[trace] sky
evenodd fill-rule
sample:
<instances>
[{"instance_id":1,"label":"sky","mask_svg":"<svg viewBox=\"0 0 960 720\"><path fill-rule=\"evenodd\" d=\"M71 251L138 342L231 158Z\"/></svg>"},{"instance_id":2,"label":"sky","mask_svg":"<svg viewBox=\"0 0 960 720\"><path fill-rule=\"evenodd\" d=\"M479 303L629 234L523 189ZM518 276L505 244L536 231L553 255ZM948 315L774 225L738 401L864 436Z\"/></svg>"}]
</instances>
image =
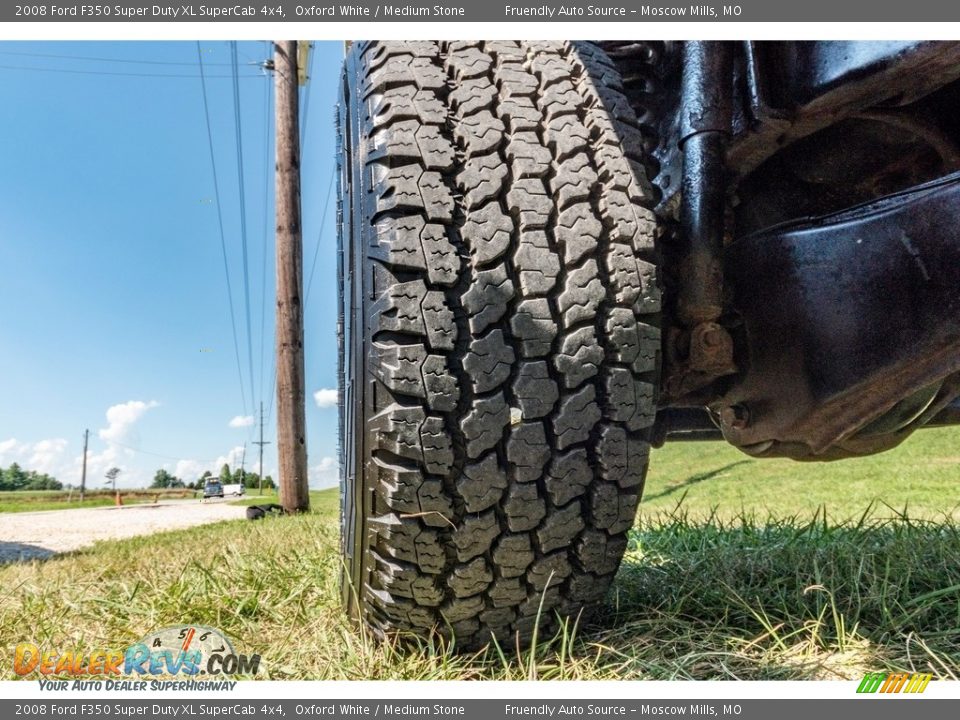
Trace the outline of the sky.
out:
<instances>
[{"instance_id":1,"label":"sky","mask_svg":"<svg viewBox=\"0 0 960 720\"><path fill-rule=\"evenodd\" d=\"M192 42L0 42L0 379L0 468L16 462L26 469L52 474L63 483L79 484L84 430L89 428L88 487L105 486L104 472L120 466L119 487L144 487L161 467L189 482L227 462L239 465L246 446L246 469L256 471L259 403L266 409L264 471L276 477L276 432L273 402L274 292L273 138L267 134L273 80L257 66L272 52L267 42L237 42L239 98L247 254L245 276L231 45L224 41L201 42L227 263L239 353L235 349L196 43ZM308 449L311 487L329 487L337 483L336 334L336 197L329 194L335 163L334 110L343 43L314 42L309 80L301 94L305 319Z\"/></svg>"}]
</instances>

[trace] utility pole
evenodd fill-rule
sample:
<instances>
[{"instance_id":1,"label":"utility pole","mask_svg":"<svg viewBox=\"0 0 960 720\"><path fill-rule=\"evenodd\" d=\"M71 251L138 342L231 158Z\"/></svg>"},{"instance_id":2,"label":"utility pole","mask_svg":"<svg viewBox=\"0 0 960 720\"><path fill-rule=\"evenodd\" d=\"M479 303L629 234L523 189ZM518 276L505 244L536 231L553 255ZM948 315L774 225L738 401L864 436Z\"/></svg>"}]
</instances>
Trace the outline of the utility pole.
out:
<instances>
[{"instance_id":1,"label":"utility pole","mask_svg":"<svg viewBox=\"0 0 960 720\"><path fill-rule=\"evenodd\" d=\"M85 488L87 464L88 438L90 432L87 428L84 435L84 446L82 468L82 473L80 491L80 502L83 502L85 495Z\"/></svg>"},{"instance_id":2,"label":"utility pole","mask_svg":"<svg viewBox=\"0 0 960 720\"><path fill-rule=\"evenodd\" d=\"M245 461L246 447L247 443L245 441L244 444L241 462L241 476L240 474L241 482L241 486L245 488Z\"/></svg>"},{"instance_id":3,"label":"utility pole","mask_svg":"<svg viewBox=\"0 0 960 720\"><path fill-rule=\"evenodd\" d=\"M300 186L298 75L298 41L275 41L274 46L275 97L276 113L276 248L277 296L276 301L277 425L280 503L288 514L309 510L306 442L303 337L303 315L302 240Z\"/></svg>"},{"instance_id":4,"label":"utility pole","mask_svg":"<svg viewBox=\"0 0 960 720\"><path fill-rule=\"evenodd\" d=\"M262 496L263 492L263 446L271 443L268 441L264 441L263 437L264 423L264 415L263 404L261 400L260 405L260 440L253 443L259 446L259 483L258 494Z\"/></svg>"}]
</instances>

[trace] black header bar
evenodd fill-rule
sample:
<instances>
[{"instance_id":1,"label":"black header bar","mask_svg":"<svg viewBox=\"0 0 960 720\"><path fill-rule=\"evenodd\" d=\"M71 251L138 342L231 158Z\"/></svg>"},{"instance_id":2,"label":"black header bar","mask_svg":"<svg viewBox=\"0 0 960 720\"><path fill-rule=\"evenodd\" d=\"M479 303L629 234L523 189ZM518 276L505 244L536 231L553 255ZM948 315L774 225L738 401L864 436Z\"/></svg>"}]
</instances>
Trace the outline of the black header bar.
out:
<instances>
[{"instance_id":1,"label":"black header bar","mask_svg":"<svg viewBox=\"0 0 960 720\"><path fill-rule=\"evenodd\" d=\"M555 22L828 22L960 22L960 3L945 3L941 0L915 0L900 2L893 0L852 1L822 0L737 0L727 3L642 2L638 0L607 0L550 2L469 0L433 2L380 2L376 0L353 0L349 2L303 2L288 0L245 2L207 0L203 2L152 2L137 0L99 4L66 0L54 2L41 1L0 5L0 22L160 22L183 23L236 22L513 22L532 23Z\"/></svg>"}]
</instances>

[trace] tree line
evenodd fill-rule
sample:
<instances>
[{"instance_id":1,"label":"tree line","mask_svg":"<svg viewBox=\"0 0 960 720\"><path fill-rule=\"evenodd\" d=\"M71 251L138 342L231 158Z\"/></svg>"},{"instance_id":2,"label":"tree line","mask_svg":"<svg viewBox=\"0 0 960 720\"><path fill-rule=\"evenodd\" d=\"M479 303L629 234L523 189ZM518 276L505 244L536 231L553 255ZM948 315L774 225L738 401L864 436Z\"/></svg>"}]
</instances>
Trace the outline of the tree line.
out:
<instances>
[{"instance_id":1,"label":"tree line","mask_svg":"<svg viewBox=\"0 0 960 720\"><path fill-rule=\"evenodd\" d=\"M7 468L0 468L0 491L35 490L62 490L64 485L48 474L23 470L17 463L13 463Z\"/></svg>"},{"instance_id":2,"label":"tree line","mask_svg":"<svg viewBox=\"0 0 960 720\"><path fill-rule=\"evenodd\" d=\"M164 469L157 470L150 485L154 489L203 489L208 480L217 479L224 484L242 484L249 489L258 488L260 484L259 474L252 472L246 472L239 468L232 469L226 463L222 466L218 477L207 471L194 481L185 481ZM16 462L5 468L0 467L0 491L64 490L64 484L48 474L24 469ZM113 484L121 472L119 468L110 468L104 476ZM276 487L272 476L266 475L263 481L263 487L270 489Z\"/></svg>"},{"instance_id":3,"label":"tree line","mask_svg":"<svg viewBox=\"0 0 960 720\"><path fill-rule=\"evenodd\" d=\"M192 482L182 480L164 469L157 469L150 487L157 489L173 489L177 488L196 489L203 489L207 482L214 479L218 480L223 484L242 484L247 489L259 488L260 480L258 473L245 471L240 468L231 469L226 462L221 468L219 475L215 477L211 471L204 472L202 476ZM268 475L263 478L263 487L270 489L276 487L272 476Z\"/></svg>"}]
</instances>

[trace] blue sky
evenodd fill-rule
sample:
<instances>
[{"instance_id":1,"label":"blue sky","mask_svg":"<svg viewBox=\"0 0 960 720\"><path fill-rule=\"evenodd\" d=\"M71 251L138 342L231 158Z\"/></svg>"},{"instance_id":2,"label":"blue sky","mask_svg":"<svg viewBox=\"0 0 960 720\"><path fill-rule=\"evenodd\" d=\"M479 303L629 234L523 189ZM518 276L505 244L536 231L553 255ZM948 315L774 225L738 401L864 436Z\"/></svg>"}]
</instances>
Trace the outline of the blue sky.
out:
<instances>
[{"instance_id":1,"label":"blue sky","mask_svg":"<svg viewBox=\"0 0 960 720\"><path fill-rule=\"evenodd\" d=\"M120 486L144 486L161 466L189 480L227 460L237 463L247 441L247 468L256 470L256 426L249 424L258 404L272 401L274 303L273 140L266 158L267 90L273 82L255 66L271 53L266 42L238 42L253 375L249 371L233 91L229 42L201 42L243 380L242 393L231 326L195 42L0 42L0 317L0 467L15 461L27 468L52 473L63 482L78 483L84 428L90 428L88 485L99 487L109 466L121 466ZM316 42L313 49L308 97L301 90L301 112L306 104L302 180L305 279L318 259L306 304L306 352L308 448L313 487L336 483L336 408L330 391L336 387L335 197L321 220L335 161L334 109L342 42ZM268 414L264 468L275 475L276 459L274 412Z\"/></svg>"}]
</instances>

